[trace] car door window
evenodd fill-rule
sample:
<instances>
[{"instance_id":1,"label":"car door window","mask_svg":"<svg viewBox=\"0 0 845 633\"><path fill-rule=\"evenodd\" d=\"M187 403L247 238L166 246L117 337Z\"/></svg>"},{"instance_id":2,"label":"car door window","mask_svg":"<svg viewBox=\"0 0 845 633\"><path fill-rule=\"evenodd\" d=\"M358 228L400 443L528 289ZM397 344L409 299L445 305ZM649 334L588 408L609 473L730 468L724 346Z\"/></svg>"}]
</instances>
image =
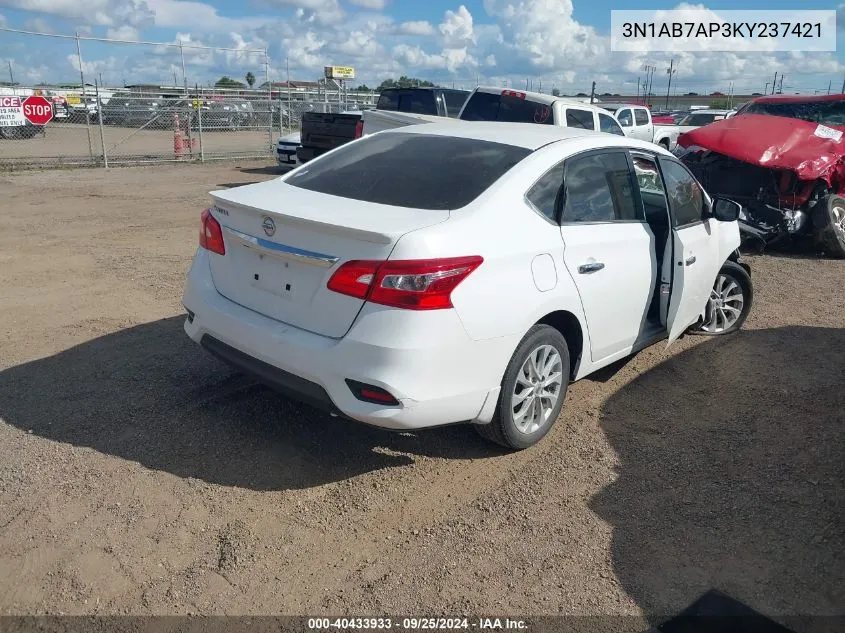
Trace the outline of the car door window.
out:
<instances>
[{"instance_id":1,"label":"car door window","mask_svg":"<svg viewBox=\"0 0 845 633\"><path fill-rule=\"evenodd\" d=\"M630 109L625 109L617 112L617 119L622 127L629 127L633 126L633 117Z\"/></svg>"},{"instance_id":2,"label":"car door window","mask_svg":"<svg viewBox=\"0 0 845 633\"><path fill-rule=\"evenodd\" d=\"M567 127L586 129L591 130L595 129L593 111L567 108L566 113L566 123Z\"/></svg>"},{"instance_id":3,"label":"car door window","mask_svg":"<svg viewBox=\"0 0 845 633\"><path fill-rule=\"evenodd\" d=\"M557 202L563 180L564 166L564 162L561 162L543 175L527 192L526 197L533 207L541 214L551 221L556 221L556 210Z\"/></svg>"},{"instance_id":4,"label":"car door window","mask_svg":"<svg viewBox=\"0 0 845 633\"><path fill-rule=\"evenodd\" d=\"M704 197L702 189L697 182L684 166L674 161L661 159L660 163L667 195L672 213L674 227L679 227L703 221Z\"/></svg>"},{"instance_id":5,"label":"car door window","mask_svg":"<svg viewBox=\"0 0 845 633\"><path fill-rule=\"evenodd\" d=\"M643 216L634 199L634 185L626 154L622 152L602 152L571 158L566 161L564 176L564 200L563 223L630 221L642 221Z\"/></svg>"},{"instance_id":6,"label":"car door window","mask_svg":"<svg viewBox=\"0 0 845 633\"><path fill-rule=\"evenodd\" d=\"M644 110L640 108L634 110L635 117L635 121L637 126L648 125L649 121L648 113Z\"/></svg>"},{"instance_id":7,"label":"car door window","mask_svg":"<svg viewBox=\"0 0 845 633\"><path fill-rule=\"evenodd\" d=\"M602 132L624 136L624 133L620 126L611 116L599 113L599 119L600 131Z\"/></svg>"}]
</instances>

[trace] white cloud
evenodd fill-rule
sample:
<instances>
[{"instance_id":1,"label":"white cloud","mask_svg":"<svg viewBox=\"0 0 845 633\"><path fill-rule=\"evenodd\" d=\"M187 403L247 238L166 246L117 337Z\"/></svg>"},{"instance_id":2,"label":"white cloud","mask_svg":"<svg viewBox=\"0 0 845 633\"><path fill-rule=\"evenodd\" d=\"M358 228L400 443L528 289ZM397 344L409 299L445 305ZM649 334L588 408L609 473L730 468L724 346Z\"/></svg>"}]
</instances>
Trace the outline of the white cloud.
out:
<instances>
[{"instance_id":1,"label":"white cloud","mask_svg":"<svg viewBox=\"0 0 845 633\"><path fill-rule=\"evenodd\" d=\"M36 17L26 21L23 26L24 30L42 33L53 33L54 31L52 28L44 19Z\"/></svg>"},{"instance_id":2,"label":"white cloud","mask_svg":"<svg viewBox=\"0 0 845 633\"><path fill-rule=\"evenodd\" d=\"M108 28L106 36L111 39L137 41L140 37L139 31L134 27L127 25L123 25L116 28Z\"/></svg>"},{"instance_id":3,"label":"white cloud","mask_svg":"<svg viewBox=\"0 0 845 633\"><path fill-rule=\"evenodd\" d=\"M9 7L22 10L54 15L66 18L83 20L100 26L113 26L125 24L138 27L152 24L153 14L145 0L87 0L83 2L79 0L2 0L2 4Z\"/></svg>"},{"instance_id":4,"label":"white cloud","mask_svg":"<svg viewBox=\"0 0 845 633\"><path fill-rule=\"evenodd\" d=\"M406 35L429 36L436 34L436 30L430 22L426 21L407 21L396 26L393 31L395 34Z\"/></svg>"},{"instance_id":5,"label":"white cloud","mask_svg":"<svg viewBox=\"0 0 845 633\"><path fill-rule=\"evenodd\" d=\"M374 10L381 10L385 8L387 4L387 0L348 0L351 4L362 8Z\"/></svg>"},{"instance_id":6,"label":"white cloud","mask_svg":"<svg viewBox=\"0 0 845 633\"><path fill-rule=\"evenodd\" d=\"M476 41L473 26L473 17L467 8L462 4L456 12L449 10L445 11L444 20L438 28L444 38L444 43L448 46L459 46Z\"/></svg>"}]
</instances>

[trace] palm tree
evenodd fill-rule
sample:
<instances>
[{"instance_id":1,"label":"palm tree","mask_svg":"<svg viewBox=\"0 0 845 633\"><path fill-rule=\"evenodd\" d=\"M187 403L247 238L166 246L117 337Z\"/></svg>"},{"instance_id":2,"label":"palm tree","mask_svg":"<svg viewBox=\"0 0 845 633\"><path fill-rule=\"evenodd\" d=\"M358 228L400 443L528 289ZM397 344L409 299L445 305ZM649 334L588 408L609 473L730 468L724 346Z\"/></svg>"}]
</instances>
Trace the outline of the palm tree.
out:
<instances>
[{"instance_id":1,"label":"palm tree","mask_svg":"<svg viewBox=\"0 0 845 633\"><path fill-rule=\"evenodd\" d=\"M256 80L255 76L251 71L247 73L245 77L246 81L250 88L253 86Z\"/></svg>"}]
</instances>

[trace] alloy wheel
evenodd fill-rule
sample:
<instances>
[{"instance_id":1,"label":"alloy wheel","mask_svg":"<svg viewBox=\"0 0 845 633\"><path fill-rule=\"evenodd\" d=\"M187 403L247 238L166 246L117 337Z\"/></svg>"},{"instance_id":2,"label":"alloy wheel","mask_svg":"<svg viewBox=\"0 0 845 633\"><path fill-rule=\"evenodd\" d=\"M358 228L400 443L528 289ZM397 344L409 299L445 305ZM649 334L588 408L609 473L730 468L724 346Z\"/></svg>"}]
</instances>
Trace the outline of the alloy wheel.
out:
<instances>
[{"instance_id":1,"label":"alloy wheel","mask_svg":"<svg viewBox=\"0 0 845 633\"><path fill-rule=\"evenodd\" d=\"M733 326L741 316L745 300L742 288L738 281L728 274L720 273L711 291L706 312L706 320L700 329L709 333L716 333L723 332Z\"/></svg>"},{"instance_id":2,"label":"alloy wheel","mask_svg":"<svg viewBox=\"0 0 845 633\"><path fill-rule=\"evenodd\" d=\"M530 434L535 432L550 421L551 414L555 409L560 395L563 382L563 369L561 357L557 349L550 345L542 345L533 350L528 356L519 370L511 400L511 407L514 424L521 433Z\"/></svg>"}]
</instances>

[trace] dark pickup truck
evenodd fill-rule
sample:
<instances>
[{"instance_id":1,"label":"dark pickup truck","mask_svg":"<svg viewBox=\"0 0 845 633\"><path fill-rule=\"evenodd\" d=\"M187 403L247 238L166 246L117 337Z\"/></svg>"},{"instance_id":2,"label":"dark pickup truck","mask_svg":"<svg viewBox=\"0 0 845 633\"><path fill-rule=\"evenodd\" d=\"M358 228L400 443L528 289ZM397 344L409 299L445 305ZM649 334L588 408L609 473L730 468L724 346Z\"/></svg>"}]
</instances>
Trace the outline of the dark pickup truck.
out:
<instances>
[{"instance_id":1,"label":"dark pickup truck","mask_svg":"<svg viewBox=\"0 0 845 633\"><path fill-rule=\"evenodd\" d=\"M363 123L360 113L324 113L306 112L302 114L301 127L301 144L297 151L297 158L303 163L361 136L363 132ZM465 90L441 88L392 88L381 91L376 107L379 110L415 113L456 118L470 92Z\"/></svg>"}]
</instances>

